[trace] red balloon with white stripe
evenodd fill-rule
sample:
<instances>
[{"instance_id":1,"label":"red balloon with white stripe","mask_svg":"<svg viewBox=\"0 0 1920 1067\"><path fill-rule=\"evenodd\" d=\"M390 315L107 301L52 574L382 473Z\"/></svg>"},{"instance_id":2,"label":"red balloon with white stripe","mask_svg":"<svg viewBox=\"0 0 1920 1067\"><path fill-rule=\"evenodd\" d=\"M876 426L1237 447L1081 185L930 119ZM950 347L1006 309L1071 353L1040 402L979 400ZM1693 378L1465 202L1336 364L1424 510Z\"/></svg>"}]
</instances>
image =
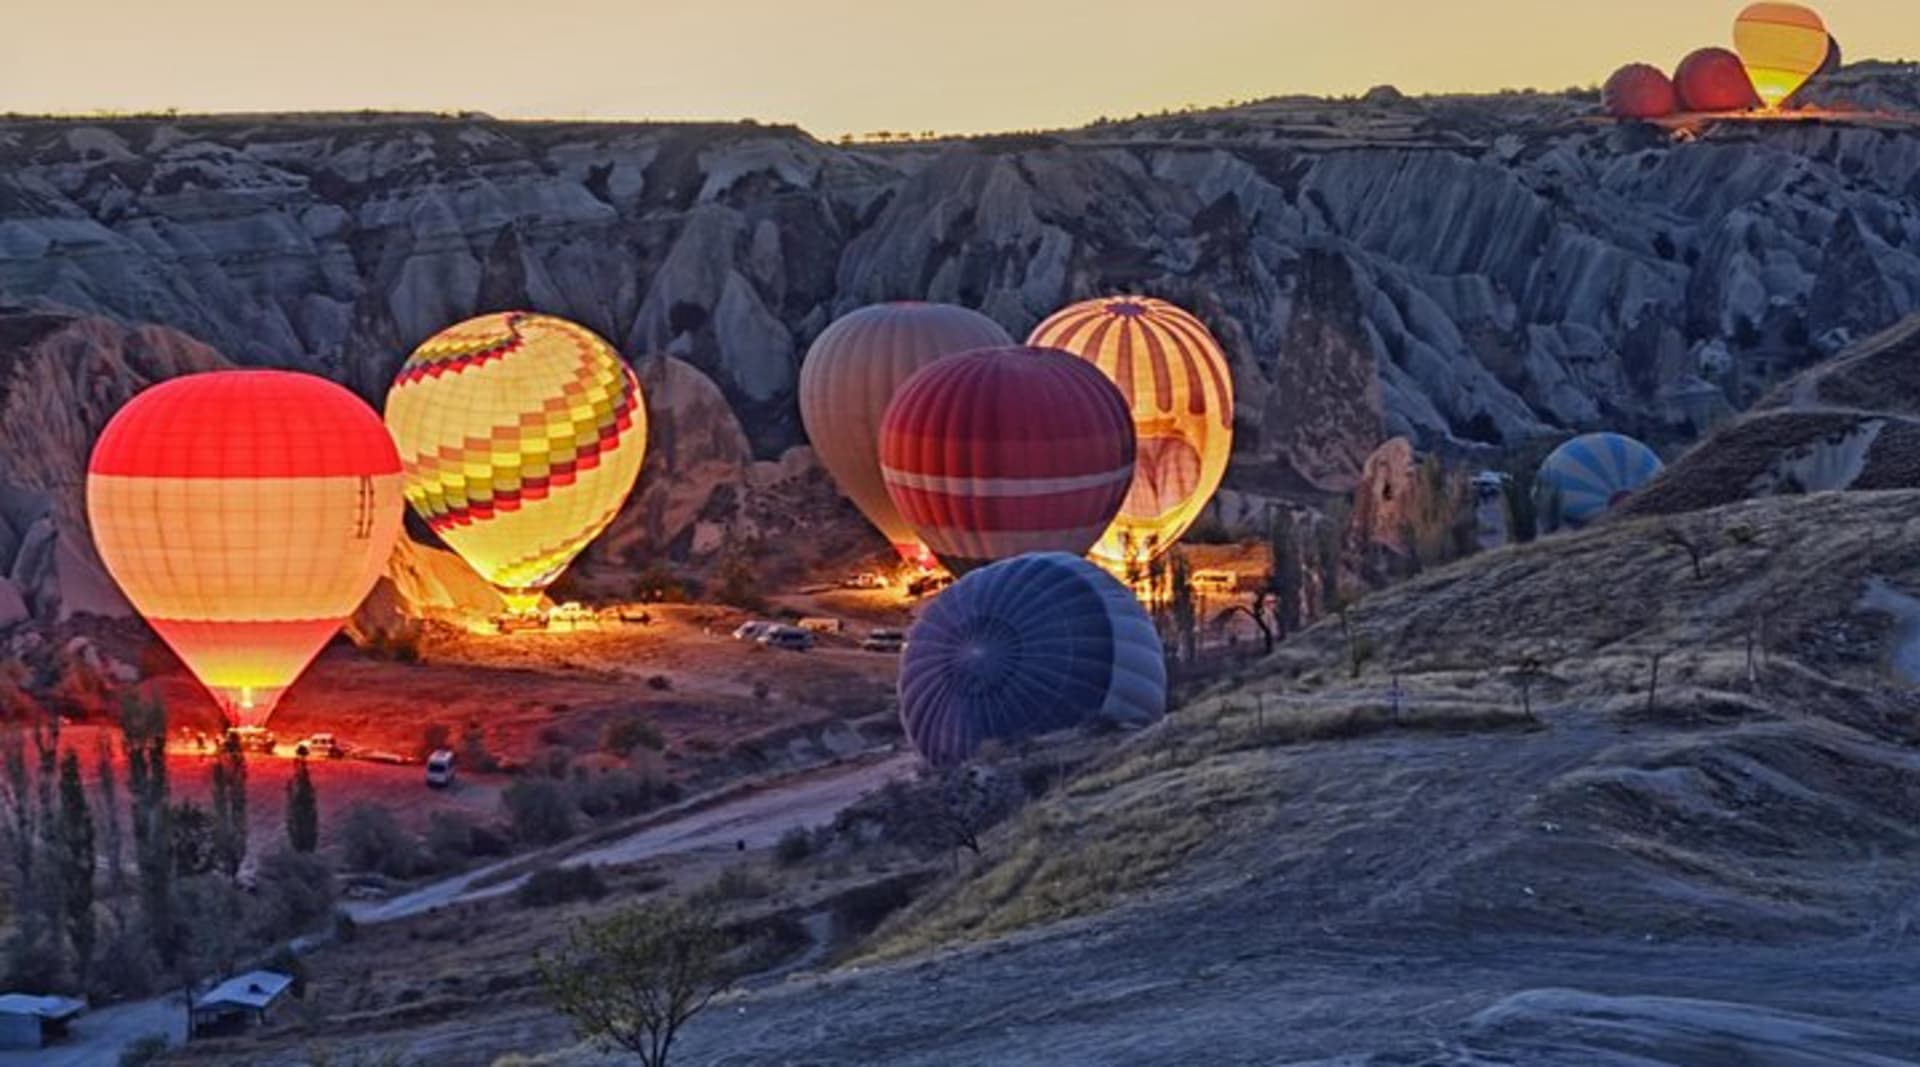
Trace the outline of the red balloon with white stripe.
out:
<instances>
[{"instance_id":1,"label":"red balloon with white stripe","mask_svg":"<svg viewBox=\"0 0 1920 1067\"><path fill-rule=\"evenodd\" d=\"M883 417L880 434L882 474L891 501L945 566L956 573L1029 552L1057 551L1083 555L1097 542L1126 499L1135 471L1136 437L1125 397L1097 367L1068 353L1051 348L1012 346L977 350L943 358L915 373L899 389Z\"/></svg>"}]
</instances>

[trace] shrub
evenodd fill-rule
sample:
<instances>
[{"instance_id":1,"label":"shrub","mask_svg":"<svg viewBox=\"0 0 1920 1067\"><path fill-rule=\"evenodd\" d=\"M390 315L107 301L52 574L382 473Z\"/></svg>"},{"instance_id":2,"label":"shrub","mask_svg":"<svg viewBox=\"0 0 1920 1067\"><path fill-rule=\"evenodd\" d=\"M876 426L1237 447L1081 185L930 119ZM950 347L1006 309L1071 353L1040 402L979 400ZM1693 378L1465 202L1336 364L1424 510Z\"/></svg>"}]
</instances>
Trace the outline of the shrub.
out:
<instances>
[{"instance_id":1,"label":"shrub","mask_svg":"<svg viewBox=\"0 0 1920 1067\"><path fill-rule=\"evenodd\" d=\"M509 786L502 796L516 838L529 844L551 844L565 839L573 833L572 804L563 785L552 779L522 777Z\"/></svg>"},{"instance_id":2,"label":"shrub","mask_svg":"<svg viewBox=\"0 0 1920 1067\"><path fill-rule=\"evenodd\" d=\"M804 827L793 827L784 833L777 842L774 853L776 861L783 866L793 866L805 860L812 853L812 837Z\"/></svg>"},{"instance_id":3,"label":"shrub","mask_svg":"<svg viewBox=\"0 0 1920 1067\"><path fill-rule=\"evenodd\" d=\"M772 893L772 886L744 866L735 866L725 870L711 883L697 894L713 901L739 901L765 898Z\"/></svg>"},{"instance_id":4,"label":"shrub","mask_svg":"<svg viewBox=\"0 0 1920 1067\"><path fill-rule=\"evenodd\" d=\"M522 908L550 907L578 900L598 900L605 896L608 890L596 867L591 865L545 867L534 872L514 893L515 902Z\"/></svg>"},{"instance_id":5,"label":"shrub","mask_svg":"<svg viewBox=\"0 0 1920 1067\"><path fill-rule=\"evenodd\" d=\"M487 747L484 730L478 722L469 722L462 732L458 756L460 763L477 771L488 773L497 772L500 768L499 762Z\"/></svg>"},{"instance_id":6,"label":"shrub","mask_svg":"<svg viewBox=\"0 0 1920 1067\"><path fill-rule=\"evenodd\" d=\"M504 856L509 850L507 840L494 829L479 823L463 813L442 811L434 813L430 818L426 839L427 847L437 867L450 868L460 866L473 856Z\"/></svg>"},{"instance_id":7,"label":"shrub","mask_svg":"<svg viewBox=\"0 0 1920 1067\"><path fill-rule=\"evenodd\" d=\"M657 691L669 691L672 687L671 679L664 675L656 674L648 677L646 684L651 689Z\"/></svg>"},{"instance_id":8,"label":"shrub","mask_svg":"<svg viewBox=\"0 0 1920 1067\"><path fill-rule=\"evenodd\" d=\"M550 746L539 753L533 764L533 770L552 779L564 779L568 777L574 755L572 750L564 746Z\"/></svg>"},{"instance_id":9,"label":"shrub","mask_svg":"<svg viewBox=\"0 0 1920 1067\"><path fill-rule=\"evenodd\" d=\"M119 1067L144 1067L159 1060L169 1052L171 1044L166 1034L154 1033L140 1037L123 1048L118 1058Z\"/></svg>"},{"instance_id":10,"label":"shrub","mask_svg":"<svg viewBox=\"0 0 1920 1067\"><path fill-rule=\"evenodd\" d=\"M628 712L621 714L609 720L604 729L601 742L601 751L625 759L637 748L644 748L657 752L663 751L666 746L665 738L654 725L638 714Z\"/></svg>"},{"instance_id":11,"label":"shrub","mask_svg":"<svg viewBox=\"0 0 1920 1067\"><path fill-rule=\"evenodd\" d=\"M257 905L253 924L256 935L265 940L277 940L298 935L312 929L333 912L334 904L334 883L332 871L323 860L312 854L278 849L261 860L257 874Z\"/></svg>"},{"instance_id":12,"label":"shrub","mask_svg":"<svg viewBox=\"0 0 1920 1067\"><path fill-rule=\"evenodd\" d=\"M613 771L590 776L579 782L574 789L575 801L581 812L596 819L614 815L632 815L646 811L652 806L656 793L654 782L648 777L629 771Z\"/></svg>"},{"instance_id":13,"label":"shrub","mask_svg":"<svg viewBox=\"0 0 1920 1067\"><path fill-rule=\"evenodd\" d=\"M421 867L417 840L402 830L386 808L361 801L350 808L343 819L341 838L346 864L349 869L376 872L394 877L407 878Z\"/></svg>"},{"instance_id":14,"label":"shrub","mask_svg":"<svg viewBox=\"0 0 1920 1067\"><path fill-rule=\"evenodd\" d=\"M452 727L444 723L431 723L424 727L418 755L423 759L435 751L450 748L452 740Z\"/></svg>"},{"instance_id":15,"label":"shrub","mask_svg":"<svg viewBox=\"0 0 1920 1067\"><path fill-rule=\"evenodd\" d=\"M908 882L902 879L890 880L853 888L834 900L830 909L835 940L847 940L869 934L889 916L909 903L913 897Z\"/></svg>"}]
</instances>

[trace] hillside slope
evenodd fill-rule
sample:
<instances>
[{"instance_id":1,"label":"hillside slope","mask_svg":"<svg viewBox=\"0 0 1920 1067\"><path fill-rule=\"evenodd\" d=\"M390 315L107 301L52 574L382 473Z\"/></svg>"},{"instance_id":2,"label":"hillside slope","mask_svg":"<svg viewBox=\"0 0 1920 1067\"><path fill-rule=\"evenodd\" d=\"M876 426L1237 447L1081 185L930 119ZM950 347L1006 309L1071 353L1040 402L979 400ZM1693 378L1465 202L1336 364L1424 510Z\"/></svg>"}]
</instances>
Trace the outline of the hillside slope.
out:
<instances>
[{"instance_id":1,"label":"hillside slope","mask_svg":"<svg viewBox=\"0 0 1920 1067\"><path fill-rule=\"evenodd\" d=\"M1624 516L1676 514L1769 495L1850 490L1864 491L1920 488L1920 316L1914 316L1783 382L1744 415L1721 427L1669 466L1656 481L1620 507Z\"/></svg>"},{"instance_id":2,"label":"hillside slope","mask_svg":"<svg viewBox=\"0 0 1920 1067\"><path fill-rule=\"evenodd\" d=\"M1898 1064L1920 1046L1912 923L1920 913L1920 772L1913 689L1890 666L1920 633L1916 604L1897 593L1920 577L1920 493L1830 495L1759 502L1696 517L1745 539L1718 542L1695 579L1686 554L1660 548L1660 523L1631 523L1482 556L1366 600L1350 616L1369 653L1359 679L1347 678L1350 644L1338 621L1322 625L1182 711L999 836L985 861L892 926L872 963L747 998L695 1026L690 1055L714 1063L1148 1062L1454 1064ZM1531 661L1535 723L1524 722L1516 668ZM1396 675L1407 705L1397 722L1385 711Z\"/></svg>"}]
</instances>

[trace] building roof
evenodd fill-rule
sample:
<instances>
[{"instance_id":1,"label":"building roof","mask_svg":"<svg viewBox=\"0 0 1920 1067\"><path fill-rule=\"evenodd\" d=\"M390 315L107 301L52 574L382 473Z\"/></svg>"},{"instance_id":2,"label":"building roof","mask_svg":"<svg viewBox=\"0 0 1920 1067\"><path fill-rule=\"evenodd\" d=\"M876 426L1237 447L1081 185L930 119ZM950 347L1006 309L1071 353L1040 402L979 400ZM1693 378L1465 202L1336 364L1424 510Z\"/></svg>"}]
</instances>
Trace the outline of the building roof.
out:
<instances>
[{"instance_id":1,"label":"building roof","mask_svg":"<svg viewBox=\"0 0 1920 1067\"><path fill-rule=\"evenodd\" d=\"M0 1014L15 1015L33 1015L56 1021L73 1018L86 1010L87 1006L85 1000L56 996L42 996L20 993L0 994Z\"/></svg>"},{"instance_id":2,"label":"building roof","mask_svg":"<svg viewBox=\"0 0 1920 1067\"><path fill-rule=\"evenodd\" d=\"M286 974L265 970L256 970L237 975L227 979L197 999L194 1004L195 1009L204 1009L234 1006L258 1009L267 1007L291 986L293 979Z\"/></svg>"}]
</instances>

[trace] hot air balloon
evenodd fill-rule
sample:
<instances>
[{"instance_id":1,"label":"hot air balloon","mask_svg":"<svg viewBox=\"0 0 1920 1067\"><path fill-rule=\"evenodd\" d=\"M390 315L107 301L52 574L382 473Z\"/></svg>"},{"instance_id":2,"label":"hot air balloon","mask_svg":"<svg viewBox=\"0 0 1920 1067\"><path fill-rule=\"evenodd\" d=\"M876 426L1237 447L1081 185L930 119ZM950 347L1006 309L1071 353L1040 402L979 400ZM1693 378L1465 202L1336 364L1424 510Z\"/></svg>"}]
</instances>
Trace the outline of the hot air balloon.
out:
<instances>
[{"instance_id":1,"label":"hot air balloon","mask_svg":"<svg viewBox=\"0 0 1920 1067\"><path fill-rule=\"evenodd\" d=\"M1234 405L1232 382L1225 355L1216 339L1196 317L1168 302L1154 298L1129 296L1085 301L1057 312L1034 329L1028 343L1061 348L1093 363L1118 386L1129 407L1138 440L1139 456L1134 483L1119 516L1094 549L1094 559L1122 574L1168 550L1195 521L1221 483L1231 455Z\"/></svg>"},{"instance_id":2,"label":"hot air balloon","mask_svg":"<svg viewBox=\"0 0 1920 1067\"><path fill-rule=\"evenodd\" d=\"M1090 562L1064 553L1039 553L999 562L965 576L931 603L910 632L901 663L898 685L901 720L916 749L936 767L965 762L988 739L1008 741L1100 720L1130 726L1146 725L1162 716L1166 703L1166 676L1162 644L1149 617L1126 587Z\"/></svg>"},{"instance_id":3,"label":"hot air balloon","mask_svg":"<svg viewBox=\"0 0 1920 1067\"><path fill-rule=\"evenodd\" d=\"M883 480L893 504L942 563L957 575L990 561L1034 551L1087 552L1115 517L1134 477L1135 437L1125 402L1117 389L1092 365L1059 350L1014 346L955 354L931 364L904 382L883 416L880 439Z\"/></svg>"},{"instance_id":4,"label":"hot air balloon","mask_svg":"<svg viewBox=\"0 0 1920 1067\"><path fill-rule=\"evenodd\" d=\"M555 317L522 312L483 315L444 330L421 345L404 363L387 397L385 417L405 465L407 501L421 518L484 578L496 586L515 612L533 611L545 589L612 520L635 483L645 451L646 423L643 396L634 374L607 343L585 328Z\"/></svg>"},{"instance_id":5,"label":"hot air balloon","mask_svg":"<svg viewBox=\"0 0 1920 1067\"><path fill-rule=\"evenodd\" d=\"M1674 80L1680 107L1688 112L1716 112L1748 110L1762 106L1745 66L1737 55L1724 48L1711 47L1699 49L1687 55L1678 66Z\"/></svg>"},{"instance_id":6,"label":"hot air balloon","mask_svg":"<svg viewBox=\"0 0 1920 1067\"><path fill-rule=\"evenodd\" d=\"M89 521L101 559L128 599L211 693L234 725L262 726L281 696L360 603L384 571L403 520L401 464L390 437L372 409L346 389L314 376L280 371L249 370L206 373L171 379L141 392L112 417L92 451L86 486Z\"/></svg>"},{"instance_id":7,"label":"hot air balloon","mask_svg":"<svg viewBox=\"0 0 1920 1067\"><path fill-rule=\"evenodd\" d=\"M1754 86L1766 107L1776 109L1826 63L1830 38L1820 15L1805 7L1792 3L1764 2L1749 5L1735 22L1735 46Z\"/></svg>"},{"instance_id":8,"label":"hot air balloon","mask_svg":"<svg viewBox=\"0 0 1920 1067\"><path fill-rule=\"evenodd\" d=\"M1543 462L1536 478L1535 490L1541 519L1547 529L1583 526L1600 517L1653 478L1663 467L1654 451L1634 439L1615 433L1592 433L1573 438L1555 449Z\"/></svg>"},{"instance_id":9,"label":"hot air balloon","mask_svg":"<svg viewBox=\"0 0 1920 1067\"><path fill-rule=\"evenodd\" d=\"M864 307L836 320L813 342L801 367L798 392L802 421L815 451L840 488L907 561L930 570L934 558L888 497L880 469L879 429L886 407L900 385L914 372L945 356L972 349L1008 346L1013 340L991 318L963 308L935 303L901 302Z\"/></svg>"},{"instance_id":10,"label":"hot air balloon","mask_svg":"<svg viewBox=\"0 0 1920 1067\"><path fill-rule=\"evenodd\" d=\"M1634 120L1660 118L1673 114L1678 106L1674 86L1665 73L1643 62L1622 67L1609 78L1603 89L1603 103L1609 114L1617 118Z\"/></svg>"}]
</instances>

